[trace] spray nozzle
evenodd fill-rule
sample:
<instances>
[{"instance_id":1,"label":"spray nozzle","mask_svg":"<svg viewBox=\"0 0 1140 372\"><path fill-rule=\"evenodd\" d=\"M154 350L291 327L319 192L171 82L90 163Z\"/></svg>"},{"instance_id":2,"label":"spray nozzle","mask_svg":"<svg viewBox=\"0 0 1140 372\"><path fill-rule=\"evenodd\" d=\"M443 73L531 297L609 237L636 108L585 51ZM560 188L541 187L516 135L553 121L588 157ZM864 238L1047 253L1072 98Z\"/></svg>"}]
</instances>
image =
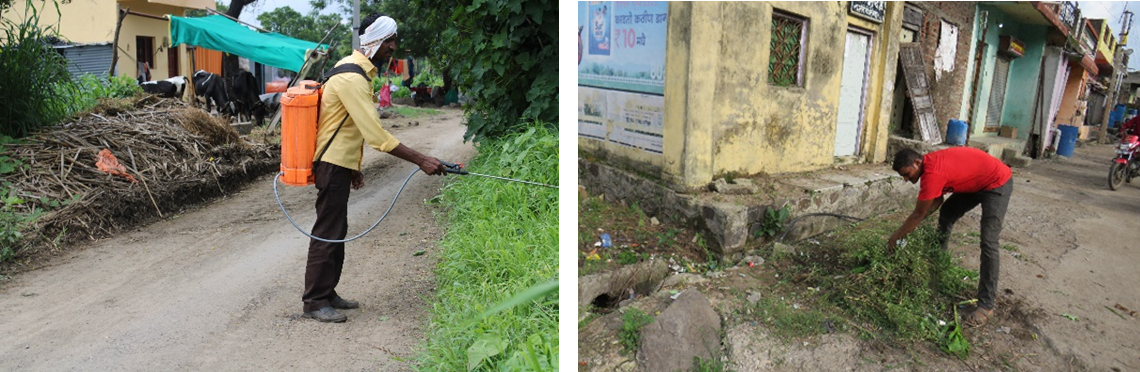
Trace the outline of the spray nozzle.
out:
<instances>
[{"instance_id":1,"label":"spray nozzle","mask_svg":"<svg viewBox=\"0 0 1140 372\"><path fill-rule=\"evenodd\" d=\"M445 166L445 172L450 173L464 175L468 175L468 172L462 169L463 165L462 163L451 163L440 160L442 161L439 162Z\"/></svg>"}]
</instances>

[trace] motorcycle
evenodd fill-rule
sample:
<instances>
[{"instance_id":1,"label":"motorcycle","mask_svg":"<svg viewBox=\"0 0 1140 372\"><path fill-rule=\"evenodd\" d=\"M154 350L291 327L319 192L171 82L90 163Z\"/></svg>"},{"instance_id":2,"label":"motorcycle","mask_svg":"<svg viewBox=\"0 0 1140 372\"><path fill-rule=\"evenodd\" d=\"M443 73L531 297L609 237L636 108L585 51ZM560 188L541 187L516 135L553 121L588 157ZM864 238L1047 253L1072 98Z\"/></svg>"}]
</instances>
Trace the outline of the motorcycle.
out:
<instances>
[{"instance_id":1,"label":"motorcycle","mask_svg":"<svg viewBox=\"0 0 1140 372\"><path fill-rule=\"evenodd\" d=\"M1137 155L1140 150L1140 139L1137 135L1129 134L1125 134L1121 139L1120 143L1116 147L1116 155L1111 166L1108 181L1111 190L1117 190L1125 182L1130 183L1133 178L1140 177L1140 159Z\"/></svg>"}]
</instances>

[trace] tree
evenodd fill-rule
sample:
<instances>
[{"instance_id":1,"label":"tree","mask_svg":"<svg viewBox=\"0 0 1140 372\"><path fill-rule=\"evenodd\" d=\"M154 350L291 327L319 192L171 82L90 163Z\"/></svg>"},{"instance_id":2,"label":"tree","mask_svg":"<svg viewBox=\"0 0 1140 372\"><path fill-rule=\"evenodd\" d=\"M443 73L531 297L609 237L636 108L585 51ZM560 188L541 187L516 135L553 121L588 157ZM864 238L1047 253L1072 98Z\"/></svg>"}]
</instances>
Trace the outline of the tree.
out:
<instances>
[{"instance_id":1,"label":"tree","mask_svg":"<svg viewBox=\"0 0 1140 372\"><path fill-rule=\"evenodd\" d=\"M418 18L425 30L440 30L440 35L430 49L430 53L448 67L459 88L475 102L467 108L468 128L464 138L476 141L509 133L523 127L520 123L531 121L557 123L557 90L558 86L557 35L557 2L513 0L411 0L410 8L419 10Z\"/></svg>"},{"instance_id":2,"label":"tree","mask_svg":"<svg viewBox=\"0 0 1140 372\"><path fill-rule=\"evenodd\" d=\"M314 42L320 42L334 25L341 24L324 42L330 46L334 41L338 42L336 49L330 53L329 60L334 62L351 53L351 42L350 27L343 26L341 17L334 14L321 14L316 10L311 11L307 16L303 16L298 12L289 7L285 6L260 14L257 18L264 28L270 31L275 32L294 38Z\"/></svg>"}]
</instances>

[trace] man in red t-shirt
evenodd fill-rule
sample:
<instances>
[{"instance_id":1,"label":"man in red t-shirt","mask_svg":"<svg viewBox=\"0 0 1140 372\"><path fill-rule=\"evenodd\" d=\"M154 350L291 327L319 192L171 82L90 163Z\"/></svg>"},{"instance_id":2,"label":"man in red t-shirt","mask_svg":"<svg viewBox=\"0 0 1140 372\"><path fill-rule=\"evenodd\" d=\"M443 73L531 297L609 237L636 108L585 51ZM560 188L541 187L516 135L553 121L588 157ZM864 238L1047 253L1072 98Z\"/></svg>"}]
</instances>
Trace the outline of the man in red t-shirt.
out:
<instances>
[{"instance_id":1,"label":"man in red t-shirt","mask_svg":"<svg viewBox=\"0 0 1140 372\"><path fill-rule=\"evenodd\" d=\"M921 179L920 189L915 208L900 228L889 237L887 249L894 249L899 241L915 229L927 215L938 209L940 213L938 224L944 250L948 248L948 243L953 224L967 212L980 204L982 209L981 230L981 260L977 307L962 318L969 326L982 326L993 314L999 269L999 238L1012 190L1011 169L999 160L980 150L968 147L953 147L921 155L912 149L903 149L896 154L892 168L909 182L916 183ZM946 193L953 194L944 199Z\"/></svg>"}]
</instances>

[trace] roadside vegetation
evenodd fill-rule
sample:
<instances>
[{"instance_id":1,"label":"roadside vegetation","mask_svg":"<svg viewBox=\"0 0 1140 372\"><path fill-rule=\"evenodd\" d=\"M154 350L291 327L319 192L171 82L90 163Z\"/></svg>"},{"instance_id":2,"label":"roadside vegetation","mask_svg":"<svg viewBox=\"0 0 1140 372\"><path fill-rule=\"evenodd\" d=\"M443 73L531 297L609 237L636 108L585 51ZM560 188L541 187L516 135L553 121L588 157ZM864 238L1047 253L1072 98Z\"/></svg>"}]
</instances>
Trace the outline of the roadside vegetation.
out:
<instances>
[{"instance_id":1,"label":"roadside vegetation","mask_svg":"<svg viewBox=\"0 0 1140 372\"><path fill-rule=\"evenodd\" d=\"M142 93L136 82L128 77L113 77L109 80L92 75L75 78L67 71L67 62L52 46L51 41L59 40L55 26L39 27L41 20L59 19L59 12L55 2L46 3L42 8L37 6L38 2L27 0L23 19L15 20L3 19L0 28L4 35L0 48L0 97L0 116L5 119L0 121L0 178L22 170L27 166L27 160L11 155L10 146L22 143L21 139L42 129L54 126L111 100L136 96ZM28 228L49 210L63 206L82 196L77 194L68 200L50 200L41 197L31 203L29 190L20 190L13 187L11 182L1 181L0 189L0 264L16 259L25 242ZM5 14L12 9L4 9Z\"/></svg>"},{"instance_id":2,"label":"roadside vegetation","mask_svg":"<svg viewBox=\"0 0 1140 372\"><path fill-rule=\"evenodd\" d=\"M834 332L852 333L871 343L893 348L906 348L918 343L928 342L950 355L966 359L970 346L959 321L961 311L973 297L978 277L978 272L962 268L959 261L941 249L935 226L927 221L907 238L906 245L891 251L886 248L886 239L898 226L900 219L883 215L809 239L789 244L768 243L758 246L747 256L760 256L764 261L737 265L755 265L755 279L748 279L749 287L714 287L706 290L723 292L734 300L731 306L722 309L725 322L763 324L766 330L781 340L791 343ZM709 252L706 241L692 229L667 221L656 223L637 205L605 200L600 196L591 196L579 201L579 275L588 275L647 260L665 260L673 271L706 274L710 278L719 278L726 265ZM789 215L787 210L769 210L767 221L774 221L758 227L757 240L773 242L784 232ZM615 337L628 349L635 339L629 329L638 328L629 314L631 307L624 307L623 328ZM613 310L592 308L591 314L579 323L580 330L599 316ZM723 367L710 360L701 360L698 370L716 370ZM960 234L959 240L972 241L967 234ZM603 233L607 235L610 247L603 243Z\"/></svg>"},{"instance_id":3,"label":"roadside vegetation","mask_svg":"<svg viewBox=\"0 0 1140 372\"><path fill-rule=\"evenodd\" d=\"M484 313L531 287L558 280L558 195L555 189L474 176L458 176L435 201L445 207L446 236L442 242L438 266L435 270L437 289L430 311L431 323L414 368L423 371L500 371L543 371L556 369L558 352L558 294L538 297L488 316ZM542 123L535 123L519 134L481 142L478 147L479 154L465 167L468 171L551 184L558 183L557 131Z\"/></svg>"},{"instance_id":4,"label":"roadside vegetation","mask_svg":"<svg viewBox=\"0 0 1140 372\"><path fill-rule=\"evenodd\" d=\"M898 221L880 218L853 225L796 244L792 250L776 251L770 248L761 251L761 256L770 257L769 264L780 275L774 286L778 296L767 296L746 309L746 317L769 323L775 334L788 338L806 337L839 329L848 329L867 339L899 347L923 341L932 342L948 353L965 358L969 347L961 332L956 308L969 302L977 283L977 272L964 269L949 253L941 249L936 229L931 222L925 223L908 236L906 244L892 251L887 249L885 239L898 225Z\"/></svg>"}]
</instances>

